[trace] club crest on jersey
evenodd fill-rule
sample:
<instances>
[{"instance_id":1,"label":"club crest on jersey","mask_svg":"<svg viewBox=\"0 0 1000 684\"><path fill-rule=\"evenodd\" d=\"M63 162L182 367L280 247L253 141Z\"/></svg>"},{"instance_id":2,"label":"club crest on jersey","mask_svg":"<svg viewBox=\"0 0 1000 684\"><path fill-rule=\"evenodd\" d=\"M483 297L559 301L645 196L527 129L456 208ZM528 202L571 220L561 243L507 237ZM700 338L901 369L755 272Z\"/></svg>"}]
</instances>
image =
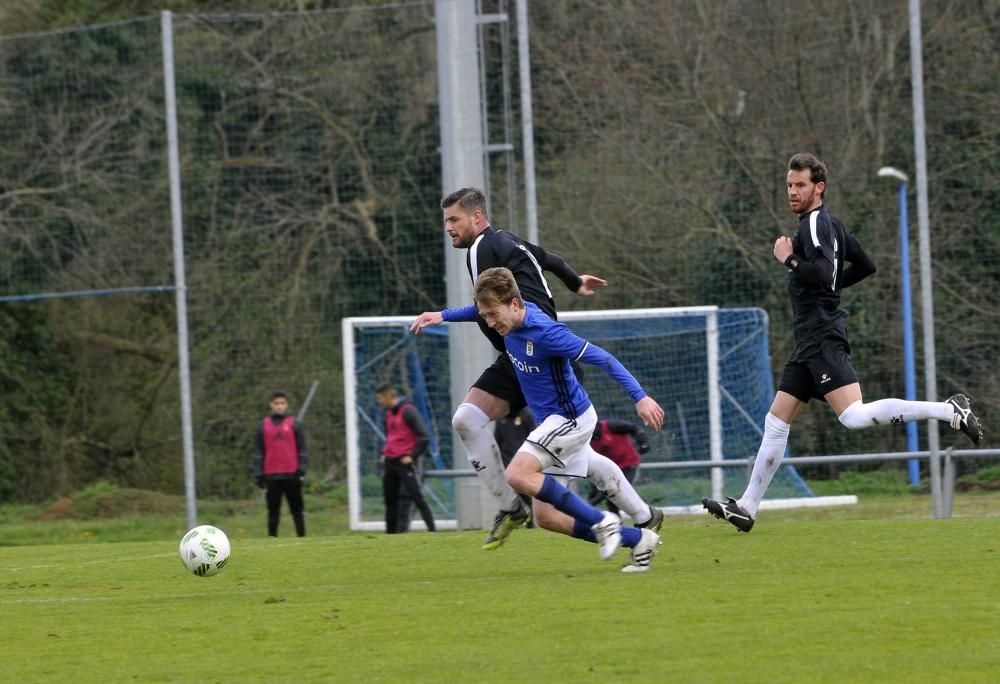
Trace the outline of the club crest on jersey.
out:
<instances>
[{"instance_id":1,"label":"club crest on jersey","mask_svg":"<svg viewBox=\"0 0 1000 684\"><path fill-rule=\"evenodd\" d=\"M526 355L529 356L533 356L533 351L534 349L532 340L528 340L526 344Z\"/></svg>"}]
</instances>

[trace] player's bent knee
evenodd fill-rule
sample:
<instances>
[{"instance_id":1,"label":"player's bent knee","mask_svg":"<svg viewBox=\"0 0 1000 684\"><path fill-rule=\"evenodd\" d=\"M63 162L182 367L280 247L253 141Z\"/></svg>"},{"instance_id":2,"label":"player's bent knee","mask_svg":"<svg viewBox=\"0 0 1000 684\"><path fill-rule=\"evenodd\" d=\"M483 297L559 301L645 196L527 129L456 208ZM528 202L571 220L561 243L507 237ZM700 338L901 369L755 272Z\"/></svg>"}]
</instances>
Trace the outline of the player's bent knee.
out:
<instances>
[{"instance_id":1,"label":"player's bent knee","mask_svg":"<svg viewBox=\"0 0 1000 684\"><path fill-rule=\"evenodd\" d=\"M528 484L528 479L521 473L515 470L508 469L504 472L504 476L509 485L516 491L523 494Z\"/></svg>"},{"instance_id":2,"label":"player's bent knee","mask_svg":"<svg viewBox=\"0 0 1000 684\"><path fill-rule=\"evenodd\" d=\"M844 410L838 417L840 423L849 429L855 430L870 427L871 424L865 414L864 406L862 401L858 400L853 403Z\"/></svg>"},{"instance_id":3,"label":"player's bent knee","mask_svg":"<svg viewBox=\"0 0 1000 684\"><path fill-rule=\"evenodd\" d=\"M485 430L490 422L485 413L478 407L472 404L462 402L456 410L452 419L452 425L463 439L477 430Z\"/></svg>"}]
</instances>

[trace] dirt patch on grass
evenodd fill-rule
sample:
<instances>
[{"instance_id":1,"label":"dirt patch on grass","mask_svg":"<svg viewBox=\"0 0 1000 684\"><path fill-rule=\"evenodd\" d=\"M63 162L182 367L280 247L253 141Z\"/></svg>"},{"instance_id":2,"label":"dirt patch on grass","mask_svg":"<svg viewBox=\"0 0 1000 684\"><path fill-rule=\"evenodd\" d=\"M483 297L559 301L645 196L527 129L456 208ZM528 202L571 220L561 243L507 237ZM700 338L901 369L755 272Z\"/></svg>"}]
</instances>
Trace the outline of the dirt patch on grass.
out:
<instances>
[{"instance_id":1,"label":"dirt patch on grass","mask_svg":"<svg viewBox=\"0 0 1000 684\"><path fill-rule=\"evenodd\" d=\"M173 515L184 512L184 501L182 497L148 490L129 488L123 488L112 491L106 491L82 498L62 497L53 502L48 508L35 518L39 520L100 519L139 515Z\"/></svg>"}]
</instances>

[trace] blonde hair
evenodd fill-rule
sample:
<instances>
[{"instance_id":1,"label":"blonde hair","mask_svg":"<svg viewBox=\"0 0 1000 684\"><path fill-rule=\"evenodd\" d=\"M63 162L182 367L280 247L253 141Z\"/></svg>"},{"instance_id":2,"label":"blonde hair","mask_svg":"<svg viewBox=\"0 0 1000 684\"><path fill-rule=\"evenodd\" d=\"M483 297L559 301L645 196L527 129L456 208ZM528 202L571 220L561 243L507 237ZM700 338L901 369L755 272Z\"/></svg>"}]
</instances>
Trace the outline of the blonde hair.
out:
<instances>
[{"instance_id":1,"label":"blonde hair","mask_svg":"<svg viewBox=\"0 0 1000 684\"><path fill-rule=\"evenodd\" d=\"M494 267L483 271L476 280L474 291L474 298L477 305L497 303L504 305L510 305L514 299L524 302L512 272L504 267Z\"/></svg>"}]
</instances>

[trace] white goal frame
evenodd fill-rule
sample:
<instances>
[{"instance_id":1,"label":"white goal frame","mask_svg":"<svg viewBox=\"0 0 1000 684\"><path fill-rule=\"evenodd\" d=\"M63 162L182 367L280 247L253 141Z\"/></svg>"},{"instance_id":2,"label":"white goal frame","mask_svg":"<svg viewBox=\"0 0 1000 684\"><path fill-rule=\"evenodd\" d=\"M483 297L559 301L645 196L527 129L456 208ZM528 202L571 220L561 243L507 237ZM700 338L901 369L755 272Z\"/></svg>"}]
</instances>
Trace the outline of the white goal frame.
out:
<instances>
[{"instance_id":1,"label":"white goal frame","mask_svg":"<svg viewBox=\"0 0 1000 684\"><path fill-rule=\"evenodd\" d=\"M373 316L368 317L349 317L342 319L342 342L343 356L349 516L350 528L356 531L385 531L384 521L365 521L361 519L361 490L358 416L354 327L362 324L366 327L409 327L414 316ZM603 320L695 316L705 318L710 453L710 461L723 461L719 353L718 305L703 306L559 312L560 321ZM711 489L713 498L720 499L724 488L724 468L712 468L711 473ZM439 529L456 529L458 525L456 520L435 521ZM414 520L412 524L415 529L422 527L423 522ZM462 398L453 398L453 405Z\"/></svg>"}]
</instances>

